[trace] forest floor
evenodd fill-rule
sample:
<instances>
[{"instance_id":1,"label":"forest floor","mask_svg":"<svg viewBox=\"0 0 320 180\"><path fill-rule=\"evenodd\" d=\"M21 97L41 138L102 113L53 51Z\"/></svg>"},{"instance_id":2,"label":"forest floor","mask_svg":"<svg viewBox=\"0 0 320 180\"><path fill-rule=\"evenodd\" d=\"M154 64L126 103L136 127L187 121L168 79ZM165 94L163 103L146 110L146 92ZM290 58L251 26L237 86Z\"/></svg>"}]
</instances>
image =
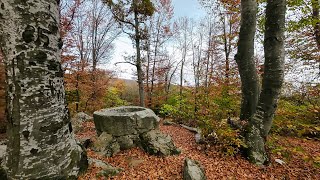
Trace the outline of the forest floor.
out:
<instances>
[{"instance_id":1,"label":"forest floor","mask_svg":"<svg viewBox=\"0 0 320 180\"><path fill-rule=\"evenodd\" d=\"M177 125L167 126L160 125L160 130L165 133L169 134L173 138L175 145L181 149L182 153L178 155L166 157L158 157L149 155L139 148L135 148L121 152L112 157L104 157L100 156L90 149L88 149L88 156L92 158L98 159L125 170L110 179L127 180L181 180L182 176L183 162L186 157L199 161L203 165L208 180L219 179L310 179L320 179L320 142L313 140L276 136L271 136L269 140L269 144L271 156L271 164L263 167L259 167L249 163L246 159L239 155L232 157L222 155L213 145L209 148L196 144L193 133ZM84 122L85 130L78 134L77 137L92 136L96 135L93 122ZM80 180L89 180L100 179L95 176L101 169L91 166L86 173L80 177ZM280 159L286 162L282 166L274 160Z\"/></svg>"}]
</instances>

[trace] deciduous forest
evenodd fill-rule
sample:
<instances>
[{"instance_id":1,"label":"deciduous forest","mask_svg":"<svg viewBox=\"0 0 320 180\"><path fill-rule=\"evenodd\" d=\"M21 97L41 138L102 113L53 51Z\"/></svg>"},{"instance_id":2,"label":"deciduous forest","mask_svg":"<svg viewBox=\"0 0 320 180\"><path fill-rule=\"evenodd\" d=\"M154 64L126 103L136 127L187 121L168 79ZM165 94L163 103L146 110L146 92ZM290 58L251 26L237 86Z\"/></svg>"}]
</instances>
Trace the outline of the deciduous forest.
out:
<instances>
[{"instance_id":1,"label":"deciduous forest","mask_svg":"<svg viewBox=\"0 0 320 180\"><path fill-rule=\"evenodd\" d=\"M215 179L320 179L320 0L187 0L184 5L181 0L60 0L54 1L36 0L20 1L0 0L0 179L178 179L194 180ZM198 4L198 9L192 6Z\"/></svg>"}]
</instances>

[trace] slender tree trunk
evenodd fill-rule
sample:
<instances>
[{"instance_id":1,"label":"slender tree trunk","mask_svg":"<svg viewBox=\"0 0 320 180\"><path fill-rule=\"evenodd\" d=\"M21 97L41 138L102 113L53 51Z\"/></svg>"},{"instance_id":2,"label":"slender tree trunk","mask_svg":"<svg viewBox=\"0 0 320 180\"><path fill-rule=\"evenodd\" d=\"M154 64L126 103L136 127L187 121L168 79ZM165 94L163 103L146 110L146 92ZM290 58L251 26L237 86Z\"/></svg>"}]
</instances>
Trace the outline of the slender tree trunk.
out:
<instances>
[{"instance_id":1,"label":"slender tree trunk","mask_svg":"<svg viewBox=\"0 0 320 180\"><path fill-rule=\"evenodd\" d=\"M258 101L259 95L259 84L258 77L254 60L254 40L256 28L256 23L257 5L256 0L241 0L241 25L238 44L238 51L235 57L235 59L238 65L239 72L241 77L241 81L242 97L240 119L243 120L248 120L255 112Z\"/></svg>"},{"instance_id":2,"label":"slender tree trunk","mask_svg":"<svg viewBox=\"0 0 320 180\"><path fill-rule=\"evenodd\" d=\"M146 75L146 87L148 99L149 99L148 104L148 105L146 106L151 107L151 103L150 96L151 98L150 82L149 83L150 75L149 73L150 69L150 63L151 59L150 55L151 57L150 53L151 55L150 40L148 40L147 45L148 48L147 53L147 60Z\"/></svg>"},{"instance_id":3,"label":"slender tree trunk","mask_svg":"<svg viewBox=\"0 0 320 180\"><path fill-rule=\"evenodd\" d=\"M143 78L143 74L141 58L140 43L139 23L138 18L138 12L136 2L133 2L134 8L134 13L135 31L135 36L136 54L136 66L137 70L138 82L139 92L140 106L145 107L144 96L144 91Z\"/></svg>"},{"instance_id":4,"label":"slender tree trunk","mask_svg":"<svg viewBox=\"0 0 320 180\"><path fill-rule=\"evenodd\" d=\"M79 68L78 66L78 71L76 75L76 111L78 114L79 110L80 98L79 85L80 77L79 72Z\"/></svg>"},{"instance_id":5,"label":"slender tree trunk","mask_svg":"<svg viewBox=\"0 0 320 180\"><path fill-rule=\"evenodd\" d=\"M181 64L180 73L180 81L179 90L180 102L182 100L183 88L183 74L184 70L183 72L184 68L184 64L185 60L182 60Z\"/></svg>"},{"instance_id":6,"label":"slender tree trunk","mask_svg":"<svg viewBox=\"0 0 320 180\"><path fill-rule=\"evenodd\" d=\"M281 89L284 77L284 70L285 52L284 48L285 36L284 38L285 25L286 0L267 0L266 17L266 26L264 47L265 55L265 63L264 65L265 69L262 82L262 88L255 114L250 119L247 129L246 136L245 136L248 148L248 157L251 162L258 164L264 164L268 162L268 157L265 148L265 142L271 127L274 114L276 110Z\"/></svg>"},{"instance_id":7,"label":"slender tree trunk","mask_svg":"<svg viewBox=\"0 0 320 180\"><path fill-rule=\"evenodd\" d=\"M228 35L226 29L226 17L224 17L224 33L223 37L224 39L224 43L225 59L225 72L226 84L229 84L229 78L230 66L229 57L231 48L231 44L230 41L228 46L228 37L227 37ZM228 34L231 34L231 22L230 25L230 33Z\"/></svg>"},{"instance_id":8,"label":"slender tree trunk","mask_svg":"<svg viewBox=\"0 0 320 180\"><path fill-rule=\"evenodd\" d=\"M209 79L208 80L209 76L209 70L210 64L211 50L212 46L211 48L212 42L212 25L211 22L209 26L208 42L207 55L206 59L207 58L206 64L205 79L205 83L204 81L206 91L206 95L208 95Z\"/></svg>"},{"instance_id":9,"label":"slender tree trunk","mask_svg":"<svg viewBox=\"0 0 320 180\"><path fill-rule=\"evenodd\" d=\"M318 49L320 52L320 22L319 11L320 7L319 0L311 0L312 6L312 15L314 22L315 20L314 30L314 34ZM319 63L319 71L320 69L320 62ZM319 61L320 61L320 60L317 60ZM319 74L320 76L320 73Z\"/></svg>"},{"instance_id":10,"label":"slender tree trunk","mask_svg":"<svg viewBox=\"0 0 320 180\"><path fill-rule=\"evenodd\" d=\"M5 166L9 179L76 179L81 169L80 163L87 164L85 154L81 148L76 142L73 134L65 98L65 92L63 84L63 71L61 67L61 40L59 34L59 20L58 1L47 1L43 0L33 1L22 1L0 0L0 9L1 47L3 51L5 61L8 87L7 90L7 106L8 134L7 154L5 161Z\"/></svg>"},{"instance_id":11,"label":"slender tree trunk","mask_svg":"<svg viewBox=\"0 0 320 180\"><path fill-rule=\"evenodd\" d=\"M311 0L312 4L312 14L313 20L315 21L314 30L315 38L319 51L320 49L320 28L319 11L320 7L319 0Z\"/></svg>"},{"instance_id":12,"label":"slender tree trunk","mask_svg":"<svg viewBox=\"0 0 320 180\"><path fill-rule=\"evenodd\" d=\"M158 48L159 34L160 28L158 28L157 36L155 44L154 53L154 57L152 71L151 84L150 96L151 95L149 98L151 106L152 105L153 95L154 88L155 74L156 67L157 55Z\"/></svg>"},{"instance_id":13,"label":"slender tree trunk","mask_svg":"<svg viewBox=\"0 0 320 180\"><path fill-rule=\"evenodd\" d=\"M172 80L177 69L178 69L178 64L170 75L169 75L169 71L168 74L169 77L168 80L166 88L166 102L167 102L170 91L171 85Z\"/></svg>"}]
</instances>

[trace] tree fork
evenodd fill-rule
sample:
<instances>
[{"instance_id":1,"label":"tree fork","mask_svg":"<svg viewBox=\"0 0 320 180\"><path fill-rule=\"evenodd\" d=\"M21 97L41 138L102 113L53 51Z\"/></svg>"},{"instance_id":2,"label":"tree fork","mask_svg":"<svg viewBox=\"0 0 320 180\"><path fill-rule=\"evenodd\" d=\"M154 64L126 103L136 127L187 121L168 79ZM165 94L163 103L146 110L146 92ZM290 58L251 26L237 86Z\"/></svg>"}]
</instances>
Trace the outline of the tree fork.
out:
<instances>
[{"instance_id":1,"label":"tree fork","mask_svg":"<svg viewBox=\"0 0 320 180\"><path fill-rule=\"evenodd\" d=\"M258 105L255 113L250 119L245 138L248 146L248 157L251 162L258 164L263 164L268 163L269 160L265 148L265 142L271 127L273 118L276 110L284 77L284 72L285 50L284 48L285 38L284 34L285 30L285 22L286 0L267 0L266 17L266 26L264 46L265 56L265 61L264 65L265 69L262 82L262 90L260 94Z\"/></svg>"}]
</instances>

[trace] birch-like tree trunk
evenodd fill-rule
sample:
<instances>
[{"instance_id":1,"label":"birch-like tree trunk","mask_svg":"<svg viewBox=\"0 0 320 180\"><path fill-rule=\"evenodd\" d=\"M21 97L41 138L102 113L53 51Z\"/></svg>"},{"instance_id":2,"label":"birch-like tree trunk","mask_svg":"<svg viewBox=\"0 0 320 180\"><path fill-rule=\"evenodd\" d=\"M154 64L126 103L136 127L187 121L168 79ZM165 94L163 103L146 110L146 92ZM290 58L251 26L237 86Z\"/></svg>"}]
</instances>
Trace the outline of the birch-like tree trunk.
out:
<instances>
[{"instance_id":1,"label":"birch-like tree trunk","mask_svg":"<svg viewBox=\"0 0 320 180\"><path fill-rule=\"evenodd\" d=\"M87 160L84 152L81 147L77 145L73 134L65 98L65 94L63 77L63 73L60 62L60 51L62 44L59 33L59 16L58 5L59 1L34 0L24 1L0 0L0 25L1 35L0 40L6 66L7 82L7 112L8 128L7 133L8 137L7 150L7 155L5 159L5 167L9 179L76 179L79 173L87 164Z\"/></svg>"},{"instance_id":2,"label":"birch-like tree trunk","mask_svg":"<svg viewBox=\"0 0 320 180\"><path fill-rule=\"evenodd\" d=\"M238 65L239 73L240 73L242 86L241 85L242 93L242 97L240 119L243 120L248 120L255 112L258 101L259 95L259 82L254 59L254 41L256 28L256 24L257 4L256 0L241 0L241 24L238 45L238 50L235 59Z\"/></svg>"},{"instance_id":3,"label":"birch-like tree trunk","mask_svg":"<svg viewBox=\"0 0 320 180\"><path fill-rule=\"evenodd\" d=\"M256 164L264 164L268 162L268 157L265 148L265 142L271 127L273 118L276 110L281 89L284 77L284 71L285 51L284 47L285 37L284 38L285 25L286 0L267 0L266 15L266 25L264 46L265 56L264 71L262 83L262 90L259 99L255 114L250 119L245 136L248 149L248 157L250 161Z\"/></svg>"}]
</instances>

